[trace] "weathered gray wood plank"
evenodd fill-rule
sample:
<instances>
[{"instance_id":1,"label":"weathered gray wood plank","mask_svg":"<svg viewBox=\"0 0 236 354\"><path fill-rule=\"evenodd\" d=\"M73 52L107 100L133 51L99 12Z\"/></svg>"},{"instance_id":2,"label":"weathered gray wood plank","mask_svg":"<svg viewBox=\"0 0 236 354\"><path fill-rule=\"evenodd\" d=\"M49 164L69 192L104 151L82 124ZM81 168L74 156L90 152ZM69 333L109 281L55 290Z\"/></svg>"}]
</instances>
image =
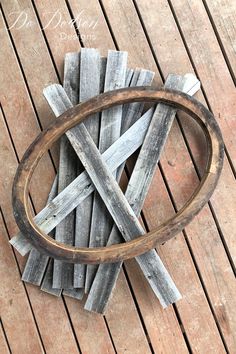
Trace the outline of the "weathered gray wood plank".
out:
<instances>
[{"instance_id":1,"label":"weathered gray wood plank","mask_svg":"<svg viewBox=\"0 0 236 354\"><path fill-rule=\"evenodd\" d=\"M12 246L19 252L21 256L24 256L28 254L33 247L31 243L30 243L28 238L23 234L22 233L18 233L17 235L12 237L10 241L9 241Z\"/></svg>"},{"instance_id":2,"label":"weathered gray wood plank","mask_svg":"<svg viewBox=\"0 0 236 354\"><path fill-rule=\"evenodd\" d=\"M35 248L31 249L31 250L24 269L22 276L22 280L26 282L34 284L39 286L41 284L44 273L48 263L49 257L45 255L40 254ZM57 176L56 176L52 185L51 190L48 197L47 204L54 199L57 194L58 186L58 180Z\"/></svg>"},{"instance_id":3,"label":"weathered gray wood plank","mask_svg":"<svg viewBox=\"0 0 236 354\"><path fill-rule=\"evenodd\" d=\"M47 266L46 272L45 272L41 286L41 290L50 294L58 297L61 295L62 291L62 289L57 289L52 287L53 279L53 261L54 261L51 257L50 259Z\"/></svg>"},{"instance_id":4,"label":"weathered gray wood plank","mask_svg":"<svg viewBox=\"0 0 236 354\"><path fill-rule=\"evenodd\" d=\"M63 295L74 298L78 300L82 300L84 295L84 289L82 288L77 288L73 289L67 289L63 290Z\"/></svg>"},{"instance_id":5,"label":"weathered gray wood plank","mask_svg":"<svg viewBox=\"0 0 236 354\"><path fill-rule=\"evenodd\" d=\"M112 227L113 221L109 212L108 211L99 194L95 192L93 204L89 243L89 247L94 247L105 246ZM102 154L105 151L120 137L122 117L122 106L116 106L102 112L99 141L99 149ZM127 59L127 52L112 51L108 51L106 71L105 77L104 92L124 87L126 81ZM87 265L85 288L85 293L88 292L92 283L97 267L96 265ZM116 171L113 171L114 176L116 177Z\"/></svg>"},{"instance_id":6,"label":"weathered gray wood plank","mask_svg":"<svg viewBox=\"0 0 236 354\"><path fill-rule=\"evenodd\" d=\"M132 208L137 216L141 213L142 206L149 188L155 170L174 118L176 110L169 106L160 103L156 108L146 136L130 179L128 185L125 195ZM86 310L104 313L110 297L114 288L122 263L121 261L113 264L100 264L85 305ZM195 76L191 75L182 76L176 75L169 75L166 82L165 87L182 90L188 93L192 93L193 89L200 88L199 83ZM138 257L136 257L137 262L144 264L155 262L155 250L152 251ZM121 237L119 231L114 224L108 243L109 245L121 242ZM167 296L163 295L164 299Z\"/></svg>"},{"instance_id":7,"label":"weathered gray wood plank","mask_svg":"<svg viewBox=\"0 0 236 354\"><path fill-rule=\"evenodd\" d=\"M127 67L126 72L125 87L129 87L134 74L134 70L132 68L128 68ZM122 110L122 116L123 114L123 108Z\"/></svg>"},{"instance_id":8,"label":"weathered gray wood plank","mask_svg":"<svg viewBox=\"0 0 236 354\"><path fill-rule=\"evenodd\" d=\"M91 231L94 235L93 236L93 242L94 243L90 242L90 247L94 247L105 246L113 224L113 221L108 212L104 204L98 195L94 205L94 211L93 218L94 224L92 223ZM140 118L143 108L144 103L132 103L124 106L122 111L122 115L121 128L123 134L136 120ZM142 69L136 69L132 78L130 82L130 87L139 86L147 86L151 84L155 73L148 70ZM91 286L97 270L99 265L88 265L87 270L85 292L88 293ZM119 181L125 165L125 161L121 166L118 167L116 177L117 181ZM126 77L126 85L128 82L130 77Z\"/></svg>"},{"instance_id":9,"label":"weathered gray wood plank","mask_svg":"<svg viewBox=\"0 0 236 354\"><path fill-rule=\"evenodd\" d=\"M98 95L100 92L100 88L104 85L101 82L104 74L102 70L105 66L101 65L101 58L99 53L96 49L82 48L80 55L80 66L79 101L82 102L89 99L94 96ZM79 247L88 247L93 200L94 194L90 194L76 209L75 243L75 246ZM99 122L99 114L97 114L88 118L84 123L89 133L96 145L98 145L100 120ZM74 288L83 288L85 284L86 264L74 264ZM83 172L84 168L80 161L78 161L78 175Z\"/></svg>"},{"instance_id":10,"label":"weathered gray wood plank","mask_svg":"<svg viewBox=\"0 0 236 354\"><path fill-rule=\"evenodd\" d=\"M87 131L86 127L82 123L66 132L66 134L78 156L85 167L87 172L109 211L122 235L127 242L137 235L145 234L145 230L143 229L124 195L123 194L112 173L104 163L100 153ZM143 262L143 257L139 256L138 263L142 270L153 291L158 298L163 307L167 306L176 301L181 297L174 283L157 254L156 251L152 250L152 263L148 261ZM52 109L57 106L61 106L60 101L67 105L69 100L63 88L58 85L52 85L50 94L48 91L49 103ZM57 91L52 93L53 89Z\"/></svg>"},{"instance_id":11,"label":"weathered gray wood plank","mask_svg":"<svg viewBox=\"0 0 236 354\"><path fill-rule=\"evenodd\" d=\"M121 131L122 135L126 130L128 130L132 124L139 119L142 113L144 104L139 102L135 102L133 103L127 104L123 106L123 111L122 120ZM135 69L134 74L130 83L130 87L145 86L150 86L152 83L155 73L149 70L143 69Z\"/></svg>"},{"instance_id":12,"label":"weathered gray wood plank","mask_svg":"<svg viewBox=\"0 0 236 354\"><path fill-rule=\"evenodd\" d=\"M77 176L77 161L78 159L66 135L62 135L60 142L60 154L58 174L58 193L65 189ZM79 90L79 53L68 53L65 55L64 68L64 78L63 85L66 93L73 105L78 104ZM62 262L58 260L54 260L53 267L53 288L60 288L73 289L74 273L74 264ZM55 233L55 239L60 242L72 245L74 245L75 219L75 212L73 211L68 215L57 225Z\"/></svg>"},{"instance_id":13,"label":"weathered gray wood plank","mask_svg":"<svg viewBox=\"0 0 236 354\"><path fill-rule=\"evenodd\" d=\"M124 105L123 110L122 122L121 131L122 134L130 128L134 123L136 121L140 118L141 115L143 110L144 104L139 102L135 102L130 104ZM155 73L151 71L144 69L136 69L133 76L132 80L130 84L130 87L141 86L150 86L152 83ZM117 180L119 181L125 165L125 161L117 170Z\"/></svg>"},{"instance_id":14,"label":"weathered gray wood plank","mask_svg":"<svg viewBox=\"0 0 236 354\"><path fill-rule=\"evenodd\" d=\"M95 190L86 171L84 171L67 187L34 217L34 222L40 227L43 232L48 233L57 226L59 222L82 202L89 195ZM154 110L151 108L136 122L109 148L102 154L104 162L106 163L111 171L116 169L141 146L145 137ZM22 256L26 255L32 247L31 243L29 243L24 235L20 232L9 241ZM55 115L60 115L60 112L64 112L68 107L61 102L62 107L54 111ZM44 90L44 94L49 100L48 91L52 91L50 86Z\"/></svg>"}]
</instances>

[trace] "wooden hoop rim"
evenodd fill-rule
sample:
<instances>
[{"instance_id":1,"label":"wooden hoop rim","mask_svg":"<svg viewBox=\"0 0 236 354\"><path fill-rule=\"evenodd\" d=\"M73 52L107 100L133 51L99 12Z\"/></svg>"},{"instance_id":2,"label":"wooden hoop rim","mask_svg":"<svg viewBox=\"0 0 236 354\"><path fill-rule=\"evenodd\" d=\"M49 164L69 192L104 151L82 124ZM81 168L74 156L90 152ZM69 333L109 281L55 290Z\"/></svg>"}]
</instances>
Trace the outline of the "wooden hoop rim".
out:
<instances>
[{"instance_id":1,"label":"wooden hoop rim","mask_svg":"<svg viewBox=\"0 0 236 354\"><path fill-rule=\"evenodd\" d=\"M195 99L179 91L163 89L159 90L147 87L121 89L101 94L68 110L49 125L47 129L40 133L25 153L18 167L13 186L13 208L16 221L22 233L28 237L30 242L41 252L55 258L65 262L90 264L95 263L116 262L135 257L146 252L160 244L165 242L173 237L183 229L203 207L209 200L217 184L223 165L224 148L221 133L215 118L202 104ZM29 184L34 170L45 152L49 150L53 143L61 137L65 132L91 115L116 105L140 101L168 104L189 114L201 127L206 137L207 147L207 162L206 169L198 187L185 205L180 209L176 215L154 230L131 241L106 247L94 248L78 248L58 242L42 232L32 219L28 199Z\"/></svg>"}]
</instances>

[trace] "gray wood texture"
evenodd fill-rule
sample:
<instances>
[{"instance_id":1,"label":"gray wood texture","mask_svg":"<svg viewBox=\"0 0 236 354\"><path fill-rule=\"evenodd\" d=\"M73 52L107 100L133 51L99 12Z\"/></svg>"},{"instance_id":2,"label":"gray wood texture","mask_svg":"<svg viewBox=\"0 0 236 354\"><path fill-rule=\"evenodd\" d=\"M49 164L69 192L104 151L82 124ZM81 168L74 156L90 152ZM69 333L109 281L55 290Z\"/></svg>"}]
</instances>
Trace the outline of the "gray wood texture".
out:
<instances>
[{"instance_id":1,"label":"gray wood texture","mask_svg":"<svg viewBox=\"0 0 236 354\"><path fill-rule=\"evenodd\" d=\"M142 113L144 105L143 103L135 102L134 103L128 104L123 106L122 124L121 129L121 133L124 134L124 132L128 130L134 123L136 121L139 119ZM155 73L151 71L144 69L136 69L132 78L132 80L130 84L130 87L141 86L150 86L152 83ZM119 181L125 165L125 161L123 164L121 164L117 170L117 180Z\"/></svg>"},{"instance_id":2,"label":"gray wood texture","mask_svg":"<svg viewBox=\"0 0 236 354\"><path fill-rule=\"evenodd\" d=\"M125 87L129 87L134 74L134 70L130 68L128 68L127 67L126 72Z\"/></svg>"},{"instance_id":3,"label":"gray wood texture","mask_svg":"<svg viewBox=\"0 0 236 354\"><path fill-rule=\"evenodd\" d=\"M139 119L141 115L143 110L144 104L139 102L135 102L133 103L127 104L123 106L122 122L121 129L121 134L122 134L127 130L128 130L133 123ZM129 86L131 87L144 86L150 86L152 83L155 73L151 71L144 69L140 69L136 68L134 72L132 79Z\"/></svg>"},{"instance_id":4,"label":"gray wood texture","mask_svg":"<svg viewBox=\"0 0 236 354\"><path fill-rule=\"evenodd\" d=\"M104 162L98 149L94 143L83 123L75 127L66 132L67 136L89 175L94 185L99 193L123 237L127 242L137 235L145 234L145 231L138 220L116 181L112 173ZM158 298L163 307L167 306L172 303L178 300L181 296L173 281L167 271L157 254L155 250L152 250L152 262L148 261L143 262L143 256L139 257L138 263L153 291ZM58 85L51 86L51 93L49 96L49 104L54 111L61 106L60 100L65 105L72 106L65 92L62 87ZM55 88L57 93L52 92Z\"/></svg>"},{"instance_id":5,"label":"gray wood texture","mask_svg":"<svg viewBox=\"0 0 236 354\"><path fill-rule=\"evenodd\" d=\"M41 286L41 290L50 294L58 297L61 295L62 291L63 290L59 288L57 289L52 287L53 279L53 261L54 261L51 257L50 259L47 266L46 272L45 272ZM71 289L72 291L74 290L72 289Z\"/></svg>"},{"instance_id":6,"label":"gray wood texture","mask_svg":"<svg viewBox=\"0 0 236 354\"><path fill-rule=\"evenodd\" d=\"M60 153L58 175L58 193L65 189L77 176L77 161L78 159L66 135L63 135L60 140ZM68 53L65 55L64 68L64 78L63 85L66 93L73 105L78 104L79 90L79 53ZM53 288L58 288L73 289L74 275L74 264L63 262L55 259L53 266ZM72 211L57 225L55 233L55 239L60 242L72 245L74 245L75 221L75 212Z\"/></svg>"},{"instance_id":7,"label":"gray wood texture","mask_svg":"<svg viewBox=\"0 0 236 354\"><path fill-rule=\"evenodd\" d=\"M12 237L10 241L9 241L12 246L18 251L21 256L24 256L28 254L33 247L31 243L29 241L28 237L27 237L23 234L19 232L18 234Z\"/></svg>"},{"instance_id":8,"label":"gray wood texture","mask_svg":"<svg viewBox=\"0 0 236 354\"><path fill-rule=\"evenodd\" d=\"M82 102L89 99L94 96L98 95L104 84L103 79L104 81L104 65L101 64L101 58L99 53L96 49L82 48L80 54L80 66L79 89L79 101ZM76 209L75 243L75 246L80 247L88 247L90 230L92 209L94 193L88 196ZM89 117L84 123L95 144L98 145L100 122L100 114ZM74 264L74 288L83 288L85 284L86 264ZM84 168L80 161L78 161L78 176L84 169Z\"/></svg>"},{"instance_id":9,"label":"gray wood texture","mask_svg":"<svg viewBox=\"0 0 236 354\"><path fill-rule=\"evenodd\" d=\"M31 250L24 269L22 276L22 280L26 282L34 284L39 286L40 285L48 263L49 257L45 255L40 254L35 248L31 249ZM56 176L52 185L51 190L48 197L47 204L54 199L57 194L58 186L58 180L57 176Z\"/></svg>"},{"instance_id":10,"label":"gray wood texture","mask_svg":"<svg viewBox=\"0 0 236 354\"><path fill-rule=\"evenodd\" d=\"M100 193L95 192L92 211L92 216L89 243L89 247L94 247L105 246L112 227L113 221L111 216L99 194ZM102 154L105 151L120 137L122 117L122 106L116 106L103 111L101 115L101 122L99 140L99 149ZM104 92L124 87L126 82L127 60L127 52L112 51L108 51L105 79L104 88ZM88 292L92 283L97 267L96 265L87 265L85 288L85 293ZM113 171L114 176L116 177L116 171ZM128 81L129 79L129 73L128 75Z\"/></svg>"},{"instance_id":11,"label":"gray wood texture","mask_svg":"<svg viewBox=\"0 0 236 354\"><path fill-rule=\"evenodd\" d=\"M84 295L84 289L82 288L76 288L72 289L64 289L63 291L63 295L74 298L78 300L82 300Z\"/></svg>"},{"instance_id":12,"label":"gray wood texture","mask_svg":"<svg viewBox=\"0 0 236 354\"><path fill-rule=\"evenodd\" d=\"M156 108L146 136L130 179L127 188L125 195L132 208L137 216L140 214L144 200L148 191L149 187L163 148L169 132L172 125L176 110L169 106L160 103ZM110 297L114 288L119 272L121 268L122 262L118 262L113 264L100 264L85 305L85 309L96 312L104 313ZM183 76L176 75L169 75L166 81L165 87L175 89L182 90L188 93L193 94L200 88L200 84L196 77L190 74ZM136 258L138 263L146 264L154 262L156 257L155 250L149 252ZM122 241L119 231L115 225L114 225L108 241L108 245L118 243ZM163 298L168 298L168 295L163 294ZM162 304L164 307L168 304Z\"/></svg>"},{"instance_id":13,"label":"gray wood texture","mask_svg":"<svg viewBox=\"0 0 236 354\"><path fill-rule=\"evenodd\" d=\"M93 242L94 243L90 242L90 247L94 247L105 246L107 242L109 234L113 225L113 221L98 194L96 201L95 199L94 210L93 219L94 223L91 228L91 235L93 232ZM140 118L143 108L143 103L132 103L124 106L122 110L121 130L123 134L136 120ZM151 85L152 81L154 77L154 73L148 70L142 69L136 69L130 81L129 73L127 74L125 86L129 83L130 87L139 86L146 86ZM97 270L99 265L88 265L87 268L86 281L85 292L88 293L90 289ZM116 177L117 181L119 181L125 165L125 161L117 170Z\"/></svg>"},{"instance_id":14,"label":"gray wood texture","mask_svg":"<svg viewBox=\"0 0 236 354\"><path fill-rule=\"evenodd\" d=\"M95 190L86 171L83 171L73 182L54 198L52 202L40 211L34 218L34 222L40 227L43 232L48 233L56 227L61 220L62 220L86 198ZM153 112L153 108L151 108L138 120L109 148L102 154L104 162L106 163L111 171L115 170L133 154L143 143ZM11 238L10 243L23 257L32 249L32 245L24 235L19 232L18 234ZM44 94L47 99L50 100L51 95L56 94L57 88L59 89L60 85L55 84L44 89ZM69 108L60 101L62 107L54 111L55 115L61 115L59 114ZM54 87L52 92L52 86Z\"/></svg>"}]
</instances>

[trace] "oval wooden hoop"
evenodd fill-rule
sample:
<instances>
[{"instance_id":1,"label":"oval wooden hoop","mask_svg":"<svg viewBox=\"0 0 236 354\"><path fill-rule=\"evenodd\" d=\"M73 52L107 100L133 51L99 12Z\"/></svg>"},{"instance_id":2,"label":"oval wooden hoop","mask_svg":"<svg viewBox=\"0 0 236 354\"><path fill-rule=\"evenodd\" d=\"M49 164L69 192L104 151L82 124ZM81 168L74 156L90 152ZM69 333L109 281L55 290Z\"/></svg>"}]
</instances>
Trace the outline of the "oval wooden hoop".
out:
<instances>
[{"instance_id":1,"label":"oval wooden hoop","mask_svg":"<svg viewBox=\"0 0 236 354\"><path fill-rule=\"evenodd\" d=\"M223 142L220 130L212 114L199 102L190 96L174 90L158 90L148 87L140 87L136 88L129 88L112 91L99 95L70 109L59 117L44 131L38 136L25 153L17 170L13 186L13 208L16 221L22 233L27 236L32 244L41 252L57 259L73 263L99 263L123 261L146 252L173 237L185 227L209 200L215 188L222 169L224 152ZM156 229L131 241L106 247L96 248L78 248L58 242L42 232L32 219L29 206L28 195L29 184L33 173L38 163L44 154L56 140L60 138L65 132L91 115L113 106L138 101L142 101L168 104L189 114L201 127L206 137L207 145L207 162L206 169L199 185L189 200L176 215L168 220Z\"/></svg>"}]
</instances>

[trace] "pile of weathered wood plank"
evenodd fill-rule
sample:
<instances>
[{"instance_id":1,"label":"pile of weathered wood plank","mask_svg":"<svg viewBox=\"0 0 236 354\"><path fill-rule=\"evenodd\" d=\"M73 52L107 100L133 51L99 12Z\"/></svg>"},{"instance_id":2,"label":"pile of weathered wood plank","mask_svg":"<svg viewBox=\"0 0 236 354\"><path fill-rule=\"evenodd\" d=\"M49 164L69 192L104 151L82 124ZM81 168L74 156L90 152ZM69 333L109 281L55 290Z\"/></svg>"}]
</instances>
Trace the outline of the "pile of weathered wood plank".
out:
<instances>
[{"instance_id":1,"label":"pile of weathered wood plank","mask_svg":"<svg viewBox=\"0 0 236 354\"><path fill-rule=\"evenodd\" d=\"M117 106L90 117L86 121L64 135L60 141L60 154L58 172L53 183L46 206L34 219L43 231L50 234L58 241L79 247L99 247L130 240L138 235L144 234L145 230L138 218L169 131L176 113L173 107L160 104L143 113L143 103L136 102L122 106ZM96 49L83 48L80 53L68 53L65 58L63 87L57 84L45 88L44 95L55 115L57 117L73 106L103 92L129 86L150 86L155 74L147 69L127 69L127 52L109 51L107 58L102 58ZM91 265L65 263L41 254L29 243L27 238L20 233L11 239L11 244L23 255L29 254L22 277L23 281L37 285L44 291L56 296L67 295L81 300L86 293L85 309L96 312L103 313L114 288L122 263ZM178 300L181 296L156 251L152 250L136 258L144 275L164 308ZM165 87L180 90L192 95L200 89L200 83L194 75L188 74L183 76L171 74L166 79ZM118 183L123 172L126 159L141 146L139 154L124 195L121 190ZM53 214L53 218L47 217ZM88 175L84 169L85 165Z\"/></svg>"}]
</instances>

